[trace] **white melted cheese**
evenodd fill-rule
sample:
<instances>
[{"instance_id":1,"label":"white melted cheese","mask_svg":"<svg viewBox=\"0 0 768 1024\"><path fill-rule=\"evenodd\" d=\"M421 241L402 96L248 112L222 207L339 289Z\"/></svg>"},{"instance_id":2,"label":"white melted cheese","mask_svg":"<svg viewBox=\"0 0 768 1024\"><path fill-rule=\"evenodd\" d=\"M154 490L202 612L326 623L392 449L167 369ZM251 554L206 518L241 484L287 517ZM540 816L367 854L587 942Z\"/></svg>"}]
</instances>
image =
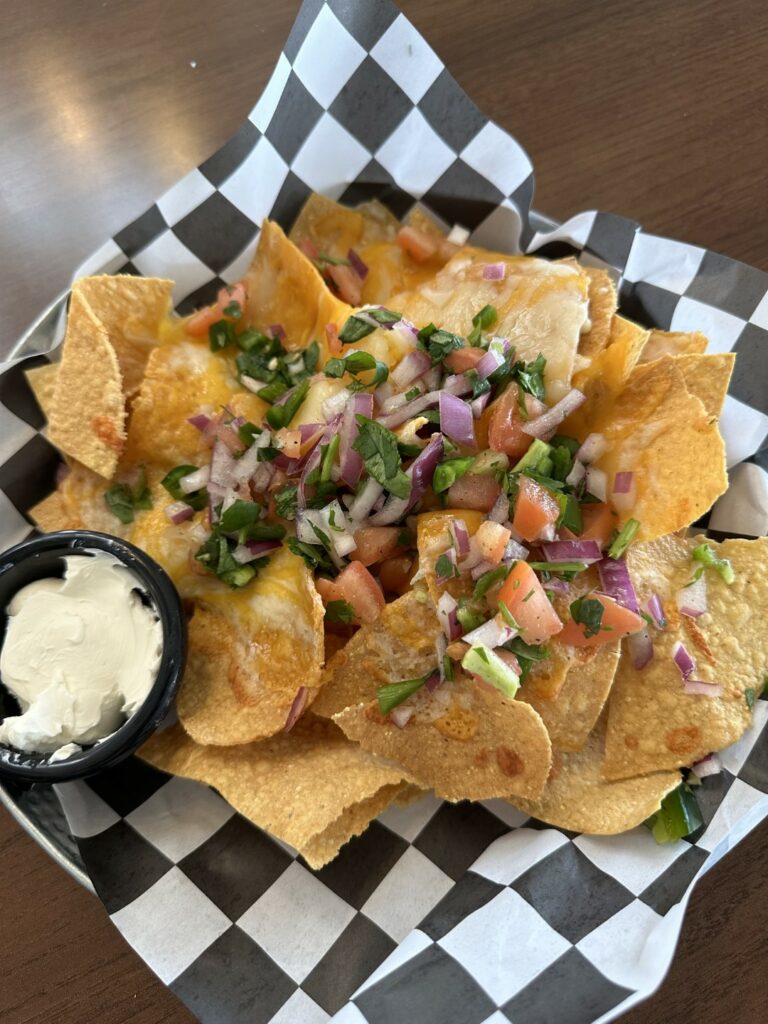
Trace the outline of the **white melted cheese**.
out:
<instances>
[{"instance_id":1,"label":"white melted cheese","mask_svg":"<svg viewBox=\"0 0 768 1024\"><path fill-rule=\"evenodd\" d=\"M8 606L8 623L0 657L0 680L19 702L22 713L0 722L0 742L26 752L58 753L58 760L77 749L71 744L91 744L113 733L143 702L156 679L163 643L162 627L155 613L141 601L136 577L121 562L104 552L67 556L64 579L41 579L19 590Z\"/></svg>"}]
</instances>

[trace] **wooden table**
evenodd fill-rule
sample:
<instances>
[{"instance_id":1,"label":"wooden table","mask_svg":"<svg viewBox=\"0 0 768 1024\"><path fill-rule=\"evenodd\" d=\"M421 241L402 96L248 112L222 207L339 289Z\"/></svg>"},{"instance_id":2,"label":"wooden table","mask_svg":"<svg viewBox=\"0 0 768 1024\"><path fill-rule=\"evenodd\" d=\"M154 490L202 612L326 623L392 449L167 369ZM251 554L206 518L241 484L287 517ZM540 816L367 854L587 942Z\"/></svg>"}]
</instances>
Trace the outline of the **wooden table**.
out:
<instances>
[{"instance_id":1,"label":"wooden table","mask_svg":"<svg viewBox=\"0 0 768 1024\"><path fill-rule=\"evenodd\" d=\"M768 143L765 114L768 8L761 0L678 2L636 0L634 4L567 0L403 0L402 6L478 104L522 141L537 167L537 207L556 217L595 207L635 217L649 229L697 243L768 269L765 172ZM27 0L4 9L0 51L0 285L0 356L42 308L63 289L78 262L227 139L255 102L289 29L296 3L222 0L209 7L177 0ZM0 1019L6 1024L84 1023L181 1024L192 1018L127 947L94 899L52 863L4 812L0 815ZM694 893L674 967L657 995L625 1018L627 1024L685 1024L700 1017L710 1024L749 1024L763 1017L768 996L764 958L768 902L759 896L768 844L765 824L707 876Z\"/></svg>"}]
</instances>

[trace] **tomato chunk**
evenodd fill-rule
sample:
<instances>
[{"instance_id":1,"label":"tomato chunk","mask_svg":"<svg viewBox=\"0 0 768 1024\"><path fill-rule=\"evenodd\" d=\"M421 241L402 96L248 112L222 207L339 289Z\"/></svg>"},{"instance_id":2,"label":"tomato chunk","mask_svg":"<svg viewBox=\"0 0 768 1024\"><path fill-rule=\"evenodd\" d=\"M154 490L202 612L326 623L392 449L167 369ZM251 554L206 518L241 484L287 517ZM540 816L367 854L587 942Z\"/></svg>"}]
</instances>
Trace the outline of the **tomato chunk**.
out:
<instances>
[{"instance_id":1,"label":"tomato chunk","mask_svg":"<svg viewBox=\"0 0 768 1024\"><path fill-rule=\"evenodd\" d=\"M493 477L471 474L466 474L458 479L452 484L447 493L447 503L451 508L462 509L470 509L487 512L491 510L501 492L501 487Z\"/></svg>"},{"instance_id":2,"label":"tomato chunk","mask_svg":"<svg viewBox=\"0 0 768 1024\"><path fill-rule=\"evenodd\" d=\"M540 539L549 526L555 523L560 514L560 505L547 489L532 479L521 475L512 524L515 531L526 540L530 542Z\"/></svg>"},{"instance_id":3,"label":"tomato chunk","mask_svg":"<svg viewBox=\"0 0 768 1024\"><path fill-rule=\"evenodd\" d=\"M444 358L444 363L452 373L457 374L462 373L475 368L486 353L484 349L477 347L468 346L453 350Z\"/></svg>"},{"instance_id":4,"label":"tomato chunk","mask_svg":"<svg viewBox=\"0 0 768 1024\"><path fill-rule=\"evenodd\" d=\"M351 305L359 305L361 301L363 283L361 279L350 266L340 265L329 265L326 272L336 286L340 296L343 300Z\"/></svg>"},{"instance_id":5,"label":"tomato chunk","mask_svg":"<svg viewBox=\"0 0 768 1024\"><path fill-rule=\"evenodd\" d=\"M436 254L441 239L434 238L425 232L413 227L407 226L400 229L396 237L397 242L416 262L425 262Z\"/></svg>"},{"instance_id":6,"label":"tomato chunk","mask_svg":"<svg viewBox=\"0 0 768 1024\"><path fill-rule=\"evenodd\" d=\"M500 562L511 536L510 530L495 522L485 521L479 528L476 534L476 542L484 560L496 564Z\"/></svg>"},{"instance_id":7,"label":"tomato chunk","mask_svg":"<svg viewBox=\"0 0 768 1024\"><path fill-rule=\"evenodd\" d=\"M512 383L493 405L490 415L488 435L489 447L495 451L502 452L513 458L518 459L527 451L534 439L522 431L523 422L518 400L518 386ZM530 419L540 415L547 407L530 394L524 393L524 403Z\"/></svg>"},{"instance_id":8,"label":"tomato chunk","mask_svg":"<svg viewBox=\"0 0 768 1024\"><path fill-rule=\"evenodd\" d=\"M588 596L598 601L604 606L599 632L591 636L585 636L587 627L570 619L566 624L559 638L562 643L578 647L597 647L625 637L642 629L645 621L637 614L618 604L612 598L595 593Z\"/></svg>"},{"instance_id":9,"label":"tomato chunk","mask_svg":"<svg viewBox=\"0 0 768 1024\"><path fill-rule=\"evenodd\" d=\"M561 631L563 626L542 585L535 573L526 562L518 561L515 565L499 591L498 598L499 602L503 601L521 628L521 637L525 643L539 644Z\"/></svg>"},{"instance_id":10,"label":"tomato chunk","mask_svg":"<svg viewBox=\"0 0 768 1024\"><path fill-rule=\"evenodd\" d=\"M199 310L191 315L186 325L186 332L193 337L202 337L206 336L211 325L221 319L221 315L217 306L209 306Z\"/></svg>"},{"instance_id":11,"label":"tomato chunk","mask_svg":"<svg viewBox=\"0 0 768 1024\"><path fill-rule=\"evenodd\" d=\"M342 351L343 347L342 343L339 338L339 334L337 326L333 323L326 324L325 330L328 349L332 355L340 355Z\"/></svg>"},{"instance_id":12,"label":"tomato chunk","mask_svg":"<svg viewBox=\"0 0 768 1024\"><path fill-rule=\"evenodd\" d=\"M618 523L617 513L606 503L590 503L581 505L583 529L578 538L596 540L603 548L607 545Z\"/></svg>"},{"instance_id":13,"label":"tomato chunk","mask_svg":"<svg viewBox=\"0 0 768 1024\"><path fill-rule=\"evenodd\" d=\"M367 566L374 564L390 557L398 547L398 537L400 530L396 527L388 527L363 527L354 532L354 538L358 547L350 554L350 558Z\"/></svg>"},{"instance_id":14,"label":"tomato chunk","mask_svg":"<svg viewBox=\"0 0 768 1024\"><path fill-rule=\"evenodd\" d=\"M328 580L321 577L316 580L317 590L326 605L332 601L344 601L352 607L357 620L365 624L375 622L385 605L383 594L371 573L359 562L352 562L346 566L335 580Z\"/></svg>"}]
</instances>

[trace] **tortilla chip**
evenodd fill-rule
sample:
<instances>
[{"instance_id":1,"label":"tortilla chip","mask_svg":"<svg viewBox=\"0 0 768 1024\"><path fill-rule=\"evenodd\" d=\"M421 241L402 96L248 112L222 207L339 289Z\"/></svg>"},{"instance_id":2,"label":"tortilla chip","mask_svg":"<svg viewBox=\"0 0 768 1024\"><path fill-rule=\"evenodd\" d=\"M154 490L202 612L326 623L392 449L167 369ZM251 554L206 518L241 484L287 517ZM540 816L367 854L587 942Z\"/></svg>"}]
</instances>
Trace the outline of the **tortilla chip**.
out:
<instances>
[{"instance_id":1,"label":"tortilla chip","mask_svg":"<svg viewBox=\"0 0 768 1024\"><path fill-rule=\"evenodd\" d=\"M683 376L687 390L700 399L711 419L718 419L721 414L736 359L736 353L727 353L702 355L693 353L674 357L675 366L679 369Z\"/></svg>"},{"instance_id":2,"label":"tortilla chip","mask_svg":"<svg viewBox=\"0 0 768 1024\"><path fill-rule=\"evenodd\" d=\"M81 523L70 515L63 497L59 491L55 491L32 508L27 513L40 531L46 533L81 528Z\"/></svg>"},{"instance_id":3,"label":"tortilla chip","mask_svg":"<svg viewBox=\"0 0 768 1024\"><path fill-rule=\"evenodd\" d=\"M458 519L464 522L470 537L475 534L485 518L482 512L470 510L443 510L420 514L417 518L417 546L419 557L419 571L423 576L433 602L437 604L442 593L447 591L455 598L471 596L475 584L467 573L442 583L438 584L435 569L437 560L451 545L449 526L452 519Z\"/></svg>"},{"instance_id":4,"label":"tortilla chip","mask_svg":"<svg viewBox=\"0 0 768 1024\"><path fill-rule=\"evenodd\" d=\"M589 310L590 330L582 334L578 346L579 355L592 359L608 345L612 322L617 309L617 296L612 277L606 270L584 265L583 269L589 279Z\"/></svg>"},{"instance_id":5,"label":"tortilla chip","mask_svg":"<svg viewBox=\"0 0 768 1024\"><path fill-rule=\"evenodd\" d=\"M329 722L308 718L300 720L289 734L282 733L264 742L224 748L200 746L191 740L178 725L155 734L139 751L139 756L161 770L212 785L235 809L256 824L297 849L315 870L333 858L344 843L365 829L371 820L405 789L399 769L379 764L350 742Z\"/></svg>"},{"instance_id":6,"label":"tortilla chip","mask_svg":"<svg viewBox=\"0 0 768 1024\"><path fill-rule=\"evenodd\" d=\"M362 627L328 663L323 674L320 692L312 706L312 713L329 718L349 706L365 702L375 697L378 687L393 681L421 676L435 668L437 660L435 645L440 629L433 605L423 591L413 590L386 606L375 623Z\"/></svg>"},{"instance_id":7,"label":"tortilla chip","mask_svg":"<svg viewBox=\"0 0 768 1024\"><path fill-rule=\"evenodd\" d=\"M535 798L544 787L551 766L551 747L549 737L540 717L529 704L504 698L499 691L481 687L459 674L454 683L444 682L431 696L424 689L417 694L418 708L403 729L381 714L376 700L350 707L333 717L349 738L360 743L363 749L400 765L417 785L434 789L437 796L452 801L521 795ZM390 681L400 677L390 673Z\"/></svg>"},{"instance_id":8,"label":"tortilla chip","mask_svg":"<svg viewBox=\"0 0 768 1024\"><path fill-rule=\"evenodd\" d=\"M247 292L246 321L263 330L274 324L281 323L286 333L286 338L283 343L288 350L302 350L314 340L319 340L322 354L320 362L321 367L329 355L325 330L327 323L343 324L352 308L333 295L313 263L287 237L277 223L265 220L254 259L244 279Z\"/></svg>"},{"instance_id":9,"label":"tortilla chip","mask_svg":"<svg viewBox=\"0 0 768 1024\"><path fill-rule=\"evenodd\" d=\"M50 419L50 415L59 367L59 363L46 363L25 371L25 376L31 388L41 410L47 419Z\"/></svg>"},{"instance_id":10,"label":"tortilla chip","mask_svg":"<svg viewBox=\"0 0 768 1024\"><path fill-rule=\"evenodd\" d=\"M158 342L158 334L162 320L171 313L173 280L147 278L130 275L99 275L82 278L75 282L72 293L78 292L83 296L106 331L119 362L125 395L129 397L139 388L149 355Z\"/></svg>"},{"instance_id":11,"label":"tortilla chip","mask_svg":"<svg viewBox=\"0 0 768 1024\"><path fill-rule=\"evenodd\" d=\"M535 689L535 674L529 675L519 692L519 697L529 703L539 713L549 733L553 749L561 751L578 751L583 748L602 711L611 689L619 661L620 643L615 643L597 648L573 650L572 657L567 663L567 672L555 698L546 700ZM562 645L552 643L550 649L552 653L563 650Z\"/></svg>"},{"instance_id":12,"label":"tortilla chip","mask_svg":"<svg viewBox=\"0 0 768 1024\"><path fill-rule=\"evenodd\" d=\"M107 479L113 475L125 442L125 425L126 413L122 379L118 361L106 331L80 292L72 291L66 333L49 418L49 439L62 451Z\"/></svg>"},{"instance_id":13,"label":"tortilla chip","mask_svg":"<svg viewBox=\"0 0 768 1024\"><path fill-rule=\"evenodd\" d=\"M245 590L235 591L205 577L205 587L189 626L189 656L177 701L178 716L187 733L199 743L230 746L270 736L282 730L299 687L308 687L310 701L319 687L324 653L324 608L304 561L282 546Z\"/></svg>"},{"instance_id":14,"label":"tortilla chip","mask_svg":"<svg viewBox=\"0 0 768 1024\"><path fill-rule=\"evenodd\" d=\"M768 539L727 541L720 544L707 540L719 557L731 559L737 579L729 587L714 570L705 570L709 611L694 620L679 614L674 596L690 580L697 565L690 557L691 549L706 538L669 537L646 544L634 545L629 549L628 564L641 604L653 593L660 595L669 624L667 631L654 633L654 658L641 672L634 669L628 656L622 657L610 699L605 764L605 777L613 779L692 764L712 751L718 751L739 739L753 717L744 695L749 688L759 693L768 674L768 633L764 627L768 616ZM672 659L671 650L679 639L698 663L693 678L722 684L723 692L719 697L685 694L680 673Z\"/></svg>"},{"instance_id":15,"label":"tortilla chip","mask_svg":"<svg viewBox=\"0 0 768 1024\"><path fill-rule=\"evenodd\" d=\"M681 778L678 771L663 771L618 781L606 781L602 778L603 744L604 727L600 726L590 736L584 748L579 753L555 753L551 775L541 796L535 800L516 798L512 801L517 808L541 821L563 829L599 835L610 835L624 832L641 824L658 809L663 798L680 784Z\"/></svg>"},{"instance_id":16,"label":"tortilla chip","mask_svg":"<svg viewBox=\"0 0 768 1024\"><path fill-rule=\"evenodd\" d=\"M355 249L359 254L365 246L379 242L392 241L399 227L399 222L384 205L374 200L352 209L317 193L312 193L303 206L288 236L291 242L300 248L307 243L314 245L320 253L346 260L349 249Z\"/></svg>"},{"instance_id":17,"label":"tortilla chip","mask_svg":"<svg viewBox=\"0 0 768 1024\"><path fill-rule=\"evenodd\" d=\"M473 316L488 303L497 309L498 319L491 329L493 333L509 339L515 346L518 358L531 361L541 353L547 358L546 399L551 405L569 390L582 328L588 320L588 277L575 261L554 263L533 257L511 256L469 247L460 250L434 278L411 291L392 297L391 304L418 327L431 323L464 336L471 330ZM504 280L487 280L482 277L482 266L492 262L504 262L506 271Z\"/></svg>"},{"instance_id":18,"label":"tortilla chip","mask_svg":"<svg viewBox=\"0 0 768 1024\"><path fill-rule=\"evenodd\" d=\"M708 345L708 340L705 335L698 331L690 332L670 332L653 329L650 333L647 343L641 354L640 362L650 362L667 355L678 355L698 353L704 353Z\"/></svg>"},{"instance_id":19,"label":"tortilla chip","mask_svg":"<svg viewBox=\"0 0 768 1024\"><path fill-rule=\"evenodd\" d=\"M727 488L724 444L718 428L699 399L687 391L684 378L673 357L667 356L652 363L637 365L624 389L613 402L590 403L585 430L603 433L609 448L596 465L608 473L608 490L612 488L615 472L634 471L637 488L637 499L631 516L640 522L638 540L651 540L685 527L702 515ZM620 519L622 524L629 516L625 514Z\"/></svg>"}]
</instances>

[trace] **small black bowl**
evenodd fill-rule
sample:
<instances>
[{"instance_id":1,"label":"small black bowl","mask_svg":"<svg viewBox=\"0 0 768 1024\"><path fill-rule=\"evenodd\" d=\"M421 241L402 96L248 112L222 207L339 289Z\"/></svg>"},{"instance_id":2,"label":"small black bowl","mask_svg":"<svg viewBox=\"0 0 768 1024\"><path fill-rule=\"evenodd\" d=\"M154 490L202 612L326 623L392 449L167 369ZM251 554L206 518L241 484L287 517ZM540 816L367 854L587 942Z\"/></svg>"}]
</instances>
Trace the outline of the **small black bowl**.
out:
<instances>
[{"instance_id":1,"label":"small black bowl","mask_svg":"<svg viewBox=\"0 0 768 1024\"><path fill-rule=\"evenodd\" d=\"M22 587L36 580L64 576L64 556L98 550L111 554L133 572L139 588L149 599L161 622L163 635L163 645L160 665L153 685L143 703L118 730L106 739L58 761L50 761L50 754L20 752L0 743L0 778L31 782L61 782L91 775L110 767L132 754L158 726L170 709L183 672L186 656L186 619L179 595L167 574L156 562L130 543L110 535L82 530L51 533L22 543L0 554L0 644L5 635L8 603ZM0 716L19 713L16 702L4 687L0 684Z\"/></svg>"}]
</instances>

